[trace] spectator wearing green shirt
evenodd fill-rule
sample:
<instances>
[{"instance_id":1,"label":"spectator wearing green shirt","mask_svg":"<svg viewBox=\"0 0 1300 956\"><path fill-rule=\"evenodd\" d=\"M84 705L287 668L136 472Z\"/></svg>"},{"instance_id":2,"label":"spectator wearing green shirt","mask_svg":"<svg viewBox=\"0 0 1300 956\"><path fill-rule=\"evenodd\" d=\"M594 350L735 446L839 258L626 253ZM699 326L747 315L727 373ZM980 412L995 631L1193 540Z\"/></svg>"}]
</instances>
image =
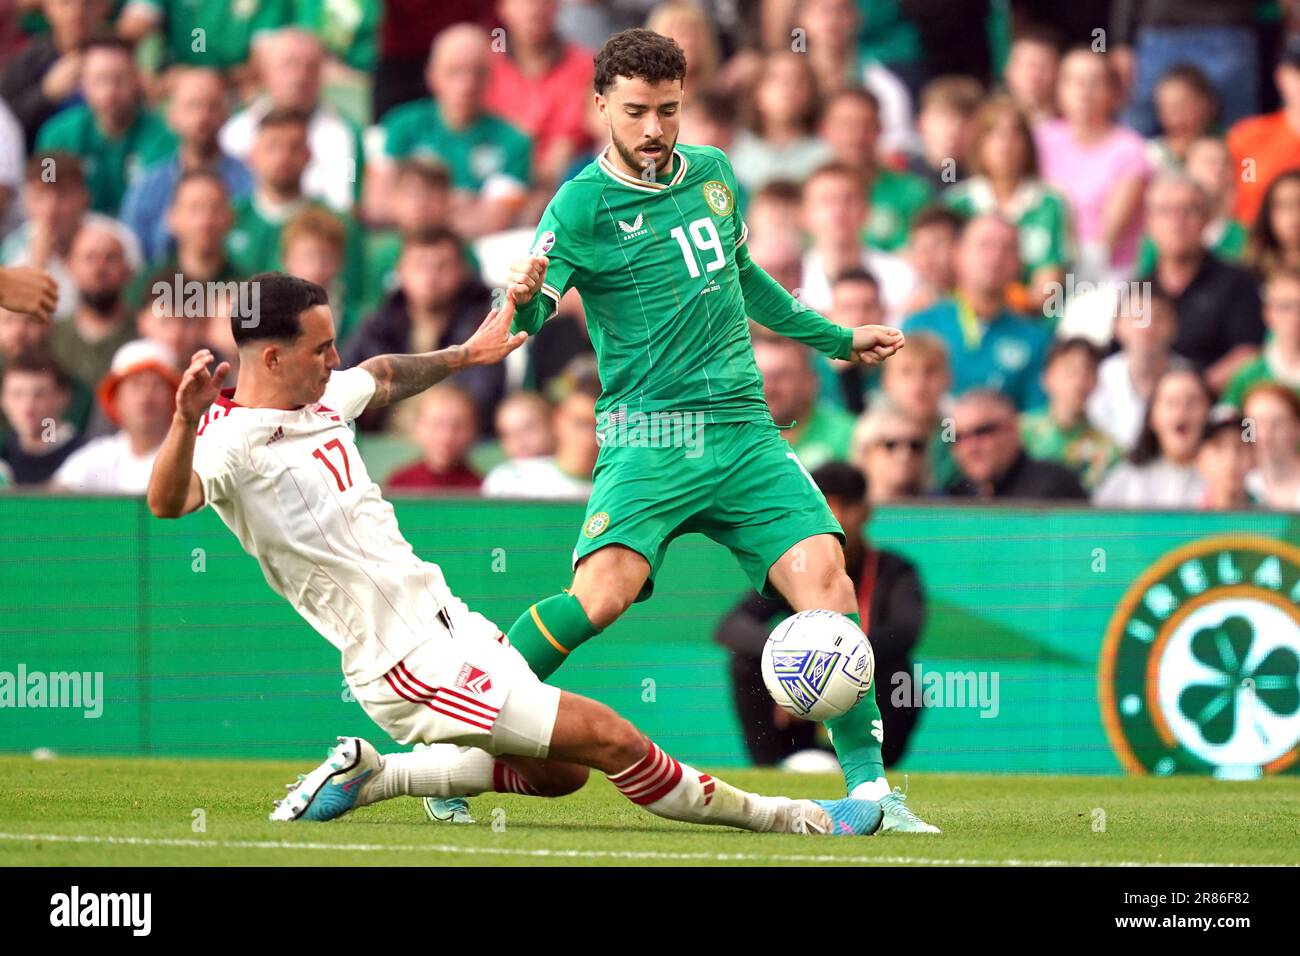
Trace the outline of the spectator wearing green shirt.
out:
<instances>
[{"instance_id":1,"label":"spectator wearing green shirt","mask_svg":"<svg viewBox=\"0 0 1300 956\"><path fill-rule=\"evenodd\" d=\"M987 213L997 213L1016 225L1021 266L1020 280L1026 288L1025 306L1037 310L1050 293L1050 288L1063 281L1070 259L1071 236L1066 199L1039 178L1037 152L1030 127L1023 113L1010 97L998 97L988 102L978 115L971 154L971 177L948 188L943 195L944 202L967 218Z\"/></svg>"},{"instance_id":2,"label":"spectator wearing green shirt","mask_svg":"<svg viewBox=\"0 0 1300 956\"><path fill-rule=\"evenodd\" d=\"M229 258L239 272L251 275L263 271L280 269L282 264L282 231L289 221L309 208L329 209L325 205L306 196L303 189L303 175L309 161L308 116L302 112L274 110L262 119L248 160L256 181L253 193L233 203L234 225L226 240ZM365 287L364 254L359 226L350 218L337 213L347 236L341 293L347 308L354 308Z\"/></svg>"},{"instance_id":3,"label":"spectator wearing green shirt","mask_svg":"<svg viewBox=\"0 0 1300 956\"><path fill-rule=\"evenodd\" d=\"M830 461L845 461L848 456L854 418L844 411L818 404L819 385L807 346L793 340L779 337L764 337L754 340L755 361L764 383L764 395L773 419L777 425L784 428L783 435L807 469L812 470Z\"/></svg>"},{"instance_id":4,"label":"spectator wearing green shirt","mask_svg":"<svg viewBox=\"0 0 1300 956\"><path fill-rule=\"evenodd\" d=\"M1281 268L1271 274L1266 281L1263 292L1263 319L1269 333L1261 352L1242 366L1230 380L1222 395L1222 401L1240 408L1247 392L1259 383L1272 382L1288 387L1300 395L1300 268Z\"/></svg>"},{"instance_id":5,"label":"spectator wearing green shirt","mask_svg":"<svg viewBox=\"0 0 1300 956\"><path fill-rule=\"evenodd\" d=\"M1250 231L1235 217L1237 170L1225 140L1215 136L1204 136L1193 141L1187 148L1183 171L1206 192L1211 217L1202 233L1202 244L1221 260L1231 263L1239 263L1245 258ZM1144 235L1139 252L1137 275L1149 275L1156 267L1156 248L1149 235Z\"/></svg>"},{"instance_id":6,"label":"spectator wearing green shirt","mask_svg":"<svg viewBox=\"0 0 1300 956\"><path fill-rule=\"evenodd\" d=\"M454 214L471 238L496 232L510 225L527 198L531 180L531 142L523 132L486 109L484 104L489 76L490 41L487 32L474 24L461 24L445 29L433 43L425 78L432 96L391 109L382 121L383 151L369 157L371 173L368 179L366 206L381 221L392 205L394 161L411 156L433 157L449 169L455 191Z\"/></svg>"},{"instance_id":7,"label":"spectator wearing green shirt","mask_svg":"<svg viewBox=\"0 0 1300 956\"><path fill-rule=\"evenodd\" d=\"M37 150L65 150L80 156L91 197L91 209L116 217L130 179L144 166L166 157L175 148L176 140L163 121L145 109L140 81L130 46L118 39L95 40L84 49L81 88L85 102L56 114L42 126L37 138Z\"/></svg>"},{"instance_id":8,"label":"spectator wearing green shirt","mask_svg":"<svg viewBox=\"0 0 1300 956\"><path fill-rule=\"evenodd\" d=\"M927 454L931 436L924 424L886 402L876 404L857 421L852 434L850 461L866 475L870 505L874 506L898 502L927 494L932 486Z\"/></svg>"},{"instance_id":9,"label":"spectator wearing green shirt","mask_svg":"<svg viewBox=\"0 0 1300 956\"><path fill-rule=\"evenodd\" d=\"M906 347L882 366L880 400L913 421L921 424L927 437L927 451L925 458L929 474L928 487L937 489L946 487L958 477L957 467L952 452L953 432L945 404L952 381L947 349L942 340L930 333L908 334Z\"/></svg>"},{"instance_id":10,"label":"spectator wearing green shirt","mask_svg":"<svg viewBox=\"0 0 1300 956\"><path fill-rule=\"evenodd\" d=\"M156 31L162 31L165 56L168 63L229 69L243 67L248 63L254 38L258 33L285 25L290 22L293 11L293 0L129 0L118 20L117 34L133 44Z\"/></svg>"},{"instance_id":11,"label":"spectator wearing green shirt","mask_svg":"<svg viewBox=\"0 0 1300 956\"><path fill-rule=\"evenodd\" d=\"M1031 458L1057 462L1074 471L1087 491L1093 491L1106 473L1121 457L1121 450L1109 437L1091 424L1086 415L1087 399L1097 385L1100 356L1095 346L1085 339L1078 337L1055 341L1048 353L1043 374L1043 384L1049 401L1046 409L1021 414L1019 425L1025 450Z\"/></svg>"},{"instance_id":12,"label":"spectator wearing green shirt","mask_svg":"<svg viewBox=\"0 0 1300 956\"><path fill-rule=\"evenodd\" d=\"M373 73L377 60L377 38L382 5L378 0L294 0L293 23L320 38L330 55L347 68L365 74Z\"/></svg>"},{"instance_id":13,"label":"spectator wearing green shirt","mask_svg":"<svg viewBox=\"0 0 1300 956\"><path fill-rule=\"evenodd\" d=\"M950 357L954 391L958 394L977 387L994 388L1009 396L1020 410L1032 410L1044 404L1040 375L1049 342L1048 333L1039 325L1007 308L1004 292L1019 272L1017 229L1000 216L985 214L966 223L959 241L957 260L958 288L955 296L909 318L904 325L905 333L928 332L943 340Z\"/></svg>"},{"instance_id":14,"label":"spectator wearing green shirt","mask_svg":"<svg viewBox=\"0 0 1300 956\"><path fill-rule=\"evenodd\" d=\"M829 146L835 160L857 169L866 186L870 201L871 213L864 235L865 241L875 249L891 252L901 249L906 243L912 218L934 197L934 190L926 181L906 171L893 170L883 163L879 153L879 141L881 133L880 105L876 96L864 89L848 88L833 95L826 103L822 113L820 136Z\"/></svg>"}]
</instances>

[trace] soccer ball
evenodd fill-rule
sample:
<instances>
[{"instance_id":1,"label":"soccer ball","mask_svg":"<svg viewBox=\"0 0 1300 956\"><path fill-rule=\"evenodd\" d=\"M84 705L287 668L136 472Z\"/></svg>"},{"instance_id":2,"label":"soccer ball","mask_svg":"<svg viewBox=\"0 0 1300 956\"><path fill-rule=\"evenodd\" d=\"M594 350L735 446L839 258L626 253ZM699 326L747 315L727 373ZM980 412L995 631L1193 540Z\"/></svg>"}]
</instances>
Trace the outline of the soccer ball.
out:
<instances>
[{"instance_id":1,"label":"soccer ball","mask_svg":"<svg viewBox=\"0 0 1300 956\"><path fill-rule=\"evenodd\" d=\"M822 721L842 715L854 707L872 687L875 655L863 631L844 615L828 610L807 610L789 617L772 631L764 648L761 664L763 679L769 693L779 706L795 716L812 721Z\"/></svg>"}]
</instances>

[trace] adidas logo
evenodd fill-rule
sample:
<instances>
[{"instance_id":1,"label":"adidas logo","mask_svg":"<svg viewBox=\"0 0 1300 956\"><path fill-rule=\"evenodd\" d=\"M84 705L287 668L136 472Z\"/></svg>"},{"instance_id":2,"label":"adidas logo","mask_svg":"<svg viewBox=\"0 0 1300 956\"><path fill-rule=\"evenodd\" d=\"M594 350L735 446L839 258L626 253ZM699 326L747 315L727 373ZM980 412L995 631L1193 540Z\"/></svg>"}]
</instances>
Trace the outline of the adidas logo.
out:
<instances>
[{"instance_id":1,"label":"adidas logo","mask_svg":"<svg viewBox=\"0 0 1300 956\"><path fill-rule=\"evenodd\" d=\"M282 426L278 426L274 432L269 438L266 443L268 445L273 443L283 438L284 434Z\"/></svg>"}]
</instances>

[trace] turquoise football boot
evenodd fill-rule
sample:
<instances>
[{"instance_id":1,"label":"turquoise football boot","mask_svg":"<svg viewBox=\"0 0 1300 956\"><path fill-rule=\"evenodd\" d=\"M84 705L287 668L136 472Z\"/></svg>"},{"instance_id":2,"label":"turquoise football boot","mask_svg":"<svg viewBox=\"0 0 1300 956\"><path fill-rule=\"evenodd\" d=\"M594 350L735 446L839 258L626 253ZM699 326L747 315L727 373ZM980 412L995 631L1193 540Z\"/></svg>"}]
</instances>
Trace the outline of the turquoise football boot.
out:
<instances>
[{"instance_id":1,"label":"turquoise football boot","mask_svg":"<svg viewBox=\"0 0 1300 956\"><path fill-rule=\"evenodd\" d=\"M919 833L938 833L942 832L939 828L924 821L905 805L906 790L895 787L891 793L881 798L880 804L884 812L884 820L880 832Z\"/></svg>"},{"instance_id":2,"label":"turquoise football boot","mask_svg":"<svg viewBox=\"0 0 1300 956\"><path fill-rule=\"evenodd\" d=\"M875 801L851 798L844 798L837 800L813 801L830 815L833 827L829 835L842 836L853 836L874 835L881 827L884 815L881 804Z\"/></svg>"},{"instance_id":3,"label":"turquoise football boot","mask_svg":"<svg viewBox=\"0 0 1300 956\"><path fill-rule=\"evenodd\" d=\"M477 823L468 810L468 801L463 797L449 797L445 798L429 797L424 797L422 801L425 813L431 822L442 823L472 824Z\"/></svg>"},{"instance_id":4,"label":"turquoise football boot","mask_svg":"<svg viewBox=\"0 0 1300 956\"><path fill-rule=\"evenodd\" d=\"M361 738L338 737L339 743L331 749L325 761L308 774L300 775L295 783L286 786L290 793L277 803L269 818L273 821L289 822L298 820L325 821L336 819L353 809L367 781L382 768L382 758L371 744Z\"/></svg>"}]
</instances>

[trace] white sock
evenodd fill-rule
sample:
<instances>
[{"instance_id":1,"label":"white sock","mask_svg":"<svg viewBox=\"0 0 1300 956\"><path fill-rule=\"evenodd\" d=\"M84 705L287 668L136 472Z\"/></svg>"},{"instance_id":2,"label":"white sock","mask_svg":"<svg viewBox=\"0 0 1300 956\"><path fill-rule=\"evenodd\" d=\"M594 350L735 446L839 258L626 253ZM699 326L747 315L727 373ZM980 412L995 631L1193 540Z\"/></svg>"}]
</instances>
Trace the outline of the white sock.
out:
<instances>
[{"instance_id":1,"label":"white sock","mask_svg":"<svg viewBox=\"0 0 1300 956\"><path fill-rule=\"evenodd\" d=\"M647 755L631 767L607 777L624 796L655 815L684 822L725 825L756 831L785 830L790 812L795 812L795 801L780 797L766 797L739 790L722 781L680 763L651 742Z\"/></svg>"},{"instance_id":2,"label":"white sock","mask_svg":"<svg viewBox=\"0 0 1300 956\"><path fill-rule=\"evenodd\" d=\"M877 801L888 795L891 791L886 778L882 776L872 781L866 781L856 786L850 794L851 798Z\"/></svg>"},{"instance_id":3,"label":"white sock","mask_svg":"<svg viewBox=\"0 0 1300 956\"><path fill-rule=\"evenodd\" d=\"M367 783L358 801L360 806L399 796L437 797L470 796L493 790L496 759L481 749L463 748L449 744L435 744L424 749L406 753L394 753L383 756L381 768L373 780Z\"/></svg>"}]
</instances>

